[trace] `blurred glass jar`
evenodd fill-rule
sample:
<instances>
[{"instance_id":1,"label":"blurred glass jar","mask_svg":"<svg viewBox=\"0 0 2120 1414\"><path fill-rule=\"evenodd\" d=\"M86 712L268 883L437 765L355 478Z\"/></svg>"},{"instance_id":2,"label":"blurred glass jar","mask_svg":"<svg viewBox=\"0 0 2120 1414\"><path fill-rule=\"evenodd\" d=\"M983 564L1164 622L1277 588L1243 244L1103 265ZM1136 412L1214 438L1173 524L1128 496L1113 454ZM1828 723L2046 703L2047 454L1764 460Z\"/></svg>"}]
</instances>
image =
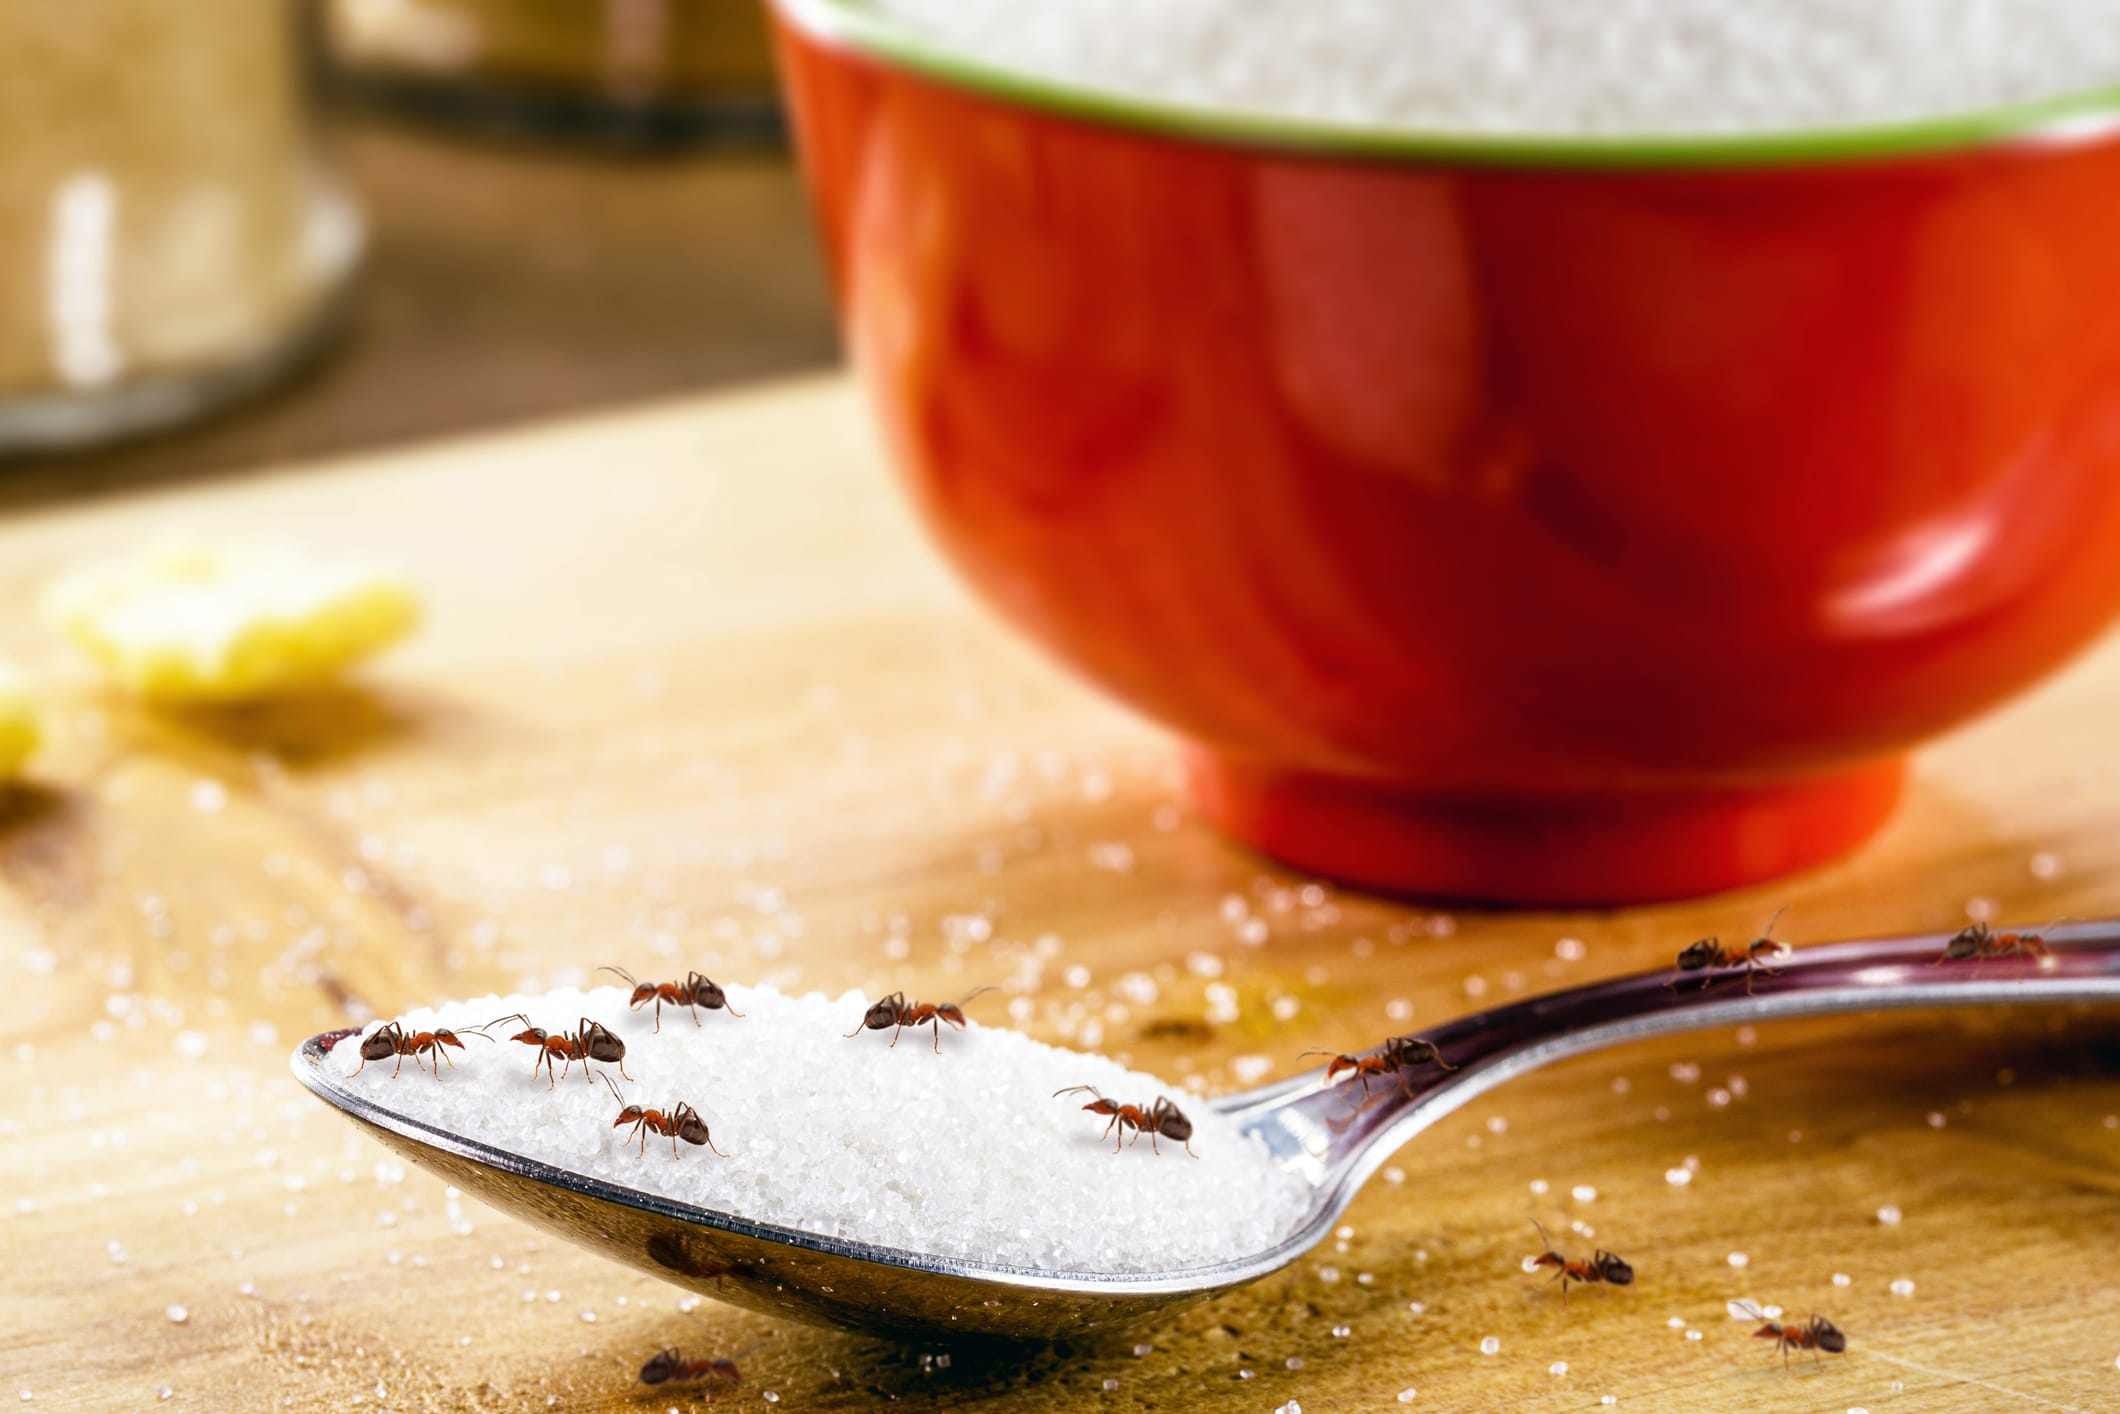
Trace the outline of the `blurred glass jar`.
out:
<instances>
[{"instance_id":1,"label":"blurred glass jar","mask_svg":"<svg viewBox=\"0 0 2120 1414\"><path fill-rule=\"evenodd\" d=\"M335 73L365 95L432 117L474 124L533 129L645 145L776 137L780 131L778 102L762 0L322 0L326 43Z\"/></svg>"},{"instance_id":2,"label":"blurred glass jar","mask_svg":"<svg viewBox=\"0 0 2120 1414\"><path fill-rule=\"evenodd\" d=\"M85 446L186 419L261 386L317 343L358 261L362 230L356 211L321 167L305 108L295 0L0 0L0 454Z\"/></svg>"}]
</instances>

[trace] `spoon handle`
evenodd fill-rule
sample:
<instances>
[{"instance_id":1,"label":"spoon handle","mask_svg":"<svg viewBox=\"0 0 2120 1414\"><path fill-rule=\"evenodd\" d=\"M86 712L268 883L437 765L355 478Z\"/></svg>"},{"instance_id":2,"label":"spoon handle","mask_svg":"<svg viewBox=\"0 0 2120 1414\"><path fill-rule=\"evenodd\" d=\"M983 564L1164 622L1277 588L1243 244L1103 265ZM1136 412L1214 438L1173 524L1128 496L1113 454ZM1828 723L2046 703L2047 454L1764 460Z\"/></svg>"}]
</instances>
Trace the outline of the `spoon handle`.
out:
<instances>
[{"instance_id":1,"label":"spoon handle","mask_svg":"<svg viewBox=\"0 0 2120 1414\"><path fill-rule=\"evenodd\" d=\"M1232 1099L1226 1110L1243 1125L1271 1112L1282 1129L1302 1134L1312 1181L1351 1192L1408 1138L1487 1090L1552 1061L1627 1041L1776 1019L1921 1007L2120 1001L2120 919L2051 928L2042 935L2051 956L1944 959L1950 935L1941 934L1805 947L1764 960L1761 969L1637 974L1525 1000L1451 1021L1425 1033L1452 1070L1429 1063L1368 1080L1371 1098L1364 1102L1358 1077L1327 1085L1322 1070Z\"/></svg>"}]
</instances>

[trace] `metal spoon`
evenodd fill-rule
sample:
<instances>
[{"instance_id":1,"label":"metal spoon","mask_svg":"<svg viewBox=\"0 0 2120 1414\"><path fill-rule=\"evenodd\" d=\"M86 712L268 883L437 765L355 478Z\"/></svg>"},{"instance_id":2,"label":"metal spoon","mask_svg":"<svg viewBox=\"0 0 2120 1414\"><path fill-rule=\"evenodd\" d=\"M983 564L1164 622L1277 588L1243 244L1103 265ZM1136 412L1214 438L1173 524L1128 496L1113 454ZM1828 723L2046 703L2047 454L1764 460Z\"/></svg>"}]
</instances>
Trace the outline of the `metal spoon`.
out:
<instances>
[{"instance_id":1,"label":"metal spoon","mask_svg":"<svg viewBox=\"0 0 2120 1414\"><path fill-rule=\"evenodd\" d=\"M291 1059L295 1078L394 1151L476 1197L585 1246L712 1297L801 1321L932 1340L965 1336L1058 1339L1137 1322L1193 1304L1286 1267L1326 1237L1361 1185L1404 1141L1481 1093L1549 1062L1627 1041L1775 1019L1919 1007L2120 1001L2120 919L2050 930L2051 959L1939 960L1949 939L1941 935L1814 946L1772 960L1773 974L1722 974L1686 974L1674 988L1669 972L1636 975L1522 1001L1445 1024L1425 1034L1456 1069L1421 1067L1409 1088L1388 1077L1367 1109L1351 1082L1327 1086L1320 1070L1214 1102L1313 1187L1312 1206L1300 1226L1269 1250L1204 1267L1147 1274L1084 1274L1017 1268L888 1248L758 1223L567 1172L393 1115L346 1089L324 1057L351 1029L306 1040Z\"/></svg>"}]
</instances>

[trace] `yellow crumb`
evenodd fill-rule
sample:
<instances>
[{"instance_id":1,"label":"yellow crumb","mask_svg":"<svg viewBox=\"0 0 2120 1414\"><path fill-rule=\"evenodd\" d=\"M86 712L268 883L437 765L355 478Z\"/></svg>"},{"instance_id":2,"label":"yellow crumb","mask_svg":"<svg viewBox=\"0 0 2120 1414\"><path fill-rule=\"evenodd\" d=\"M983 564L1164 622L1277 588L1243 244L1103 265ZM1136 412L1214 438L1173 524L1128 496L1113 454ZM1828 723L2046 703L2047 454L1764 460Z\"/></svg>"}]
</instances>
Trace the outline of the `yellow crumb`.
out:
<instances>
[{"instance_id":1,"label":"yellow crumb","mask_svg":"<svg viewBox=\"0 0 2120 1414\"><path fill-rule=\"evenodd\" d=\"M46 613L61 632L90 654L114 683L149 701L173 704L249 700L317 685L406 634L419 619L418 597L404 580L359 563L314 558L288 548L188 543L162 544L134 558L95 565L66 576L47 590Z\"/></svg>"},{"instance_id":2,"label":"yellow crumb","mask_svg":"<svg viewBox=\"0 0 2120 1414\"><path fill-rule=\"evenodd\" d=\"M24 763L40 743L41 735L35 704L27 684L18 671L4 662L0 662L0 784L18 776Z\"/></svg>"}]
</instances>

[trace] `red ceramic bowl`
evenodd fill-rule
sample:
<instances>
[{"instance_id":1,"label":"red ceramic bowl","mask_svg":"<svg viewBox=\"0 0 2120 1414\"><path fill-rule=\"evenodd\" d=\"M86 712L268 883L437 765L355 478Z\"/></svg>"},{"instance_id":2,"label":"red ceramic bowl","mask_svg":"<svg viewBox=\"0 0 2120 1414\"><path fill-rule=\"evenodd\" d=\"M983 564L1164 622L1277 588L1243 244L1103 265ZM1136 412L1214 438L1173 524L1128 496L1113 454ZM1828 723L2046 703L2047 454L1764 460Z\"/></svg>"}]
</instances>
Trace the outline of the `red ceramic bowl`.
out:
<instances>
[{"instance_id":1,"label":"red ceramic bowl","mask_svg":"<svg viewBox=\"0 0 2120 1414\"><path fill-rule=\"evenodd\" d=\"M854 349L913 494L953 560L1001 611L1067 662L1187 737L1197 803L1228 832L1300 867L1395 891L1529 903L1639 902L1763 880L1848 852L1889 815L1909 747L2017 692L2101 632L2120 597L2120 96L2110 94L1940 122L1815 134L1636 141L1458 140L1211 115L1025 81L933 52L852 0L776 0L783 71Z\"/></svg>"}]
</instances>

